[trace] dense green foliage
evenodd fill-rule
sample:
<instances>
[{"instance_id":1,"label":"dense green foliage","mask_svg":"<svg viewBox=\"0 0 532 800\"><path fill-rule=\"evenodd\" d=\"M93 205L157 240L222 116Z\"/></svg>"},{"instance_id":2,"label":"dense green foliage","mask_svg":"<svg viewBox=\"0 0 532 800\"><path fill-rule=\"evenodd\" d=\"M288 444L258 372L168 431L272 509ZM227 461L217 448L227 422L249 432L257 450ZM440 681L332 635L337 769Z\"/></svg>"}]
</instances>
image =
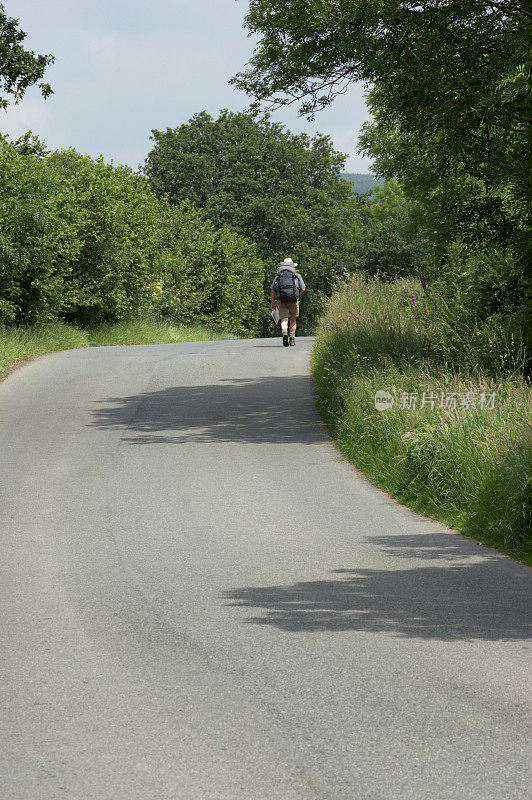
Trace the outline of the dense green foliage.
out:
<instances>
[{"instance_id":1,"label":"dense green foliage","mask_svg":"<svg viewBox=\"0 0 532 800\"><path fill-rule=\"evenodd\" d=\"M274 99L284 103L296 97L307 98L302 110L311 112L331 102L346 84L357 79L372 84L372 108L379 116L375 126L390 138L383 147L390 146L397 155L392 173L409 175L415 157L423 152L423 161L429 161L440 180L461 162L466 172L486 169L500 175L507 173L512 183L526 174L526 166L518 156L524 156L529 134L525 125L530 122L530 63L529 56L531 13L527 3L504 0L497 3L474 0L452 0L442 3L395 2L391 0L325 0L251 0L247 21L248 29L262 37L248 71L236 77L237 84L259 99ZM407 157L409 166L401 165L400 157Z\"/></svg>"},{"instance_id":2,"label":"dense green foliage","mask_svg":"<svg viewBox=\"0 0 532 800\"><path fill-rule=\"evenodd\" d=\"M173 204L188 199L202 209L205 216L217 225L225 223L257 241L262 256L275 260L302 242L324 239L328 247L338 250L342 221L341 211L349 205L349 187L339 178L344 157L333 150L329 138L322 135L311 140L305 135L292 135L279 124L272 123L267 116L259 116L256 112L234 113L224 110L216 120L204 112L197 114L187 123L173 130L153 131L152 138L155 144L146 161L146 172L153 187L160 196L166 194Z\"/></svg>"},{"instance_id":3,"label":"dense green foliage","mask_svg":"<svg viewBox=\"0 0 532 800\"><path fill-rule=\"evenodd\" d=\"M471 284L477 310L482 295L487 301L482 311L484 318L494 311L514 315L515 327L522 326L527 308L532 307L531 286L526 274L532 259L530 207L531 176L529 155L532 142L532 73L529 53L532 13L527 3L505 0L495 3L476 0L450 0L440 3L396 2L385 0L251 0L246 26L261 38L248 70L235 78L236 84L260 100L273 100L284 103L300 98L303 112L312 113L331 102L351 81L360 80L370 86L369 105L374 120L366 125L361 142L364 151L375 159L375 170L380 176L398 178L407 198L419 208L418 218L428 234L434 251L432 275L444 276L449 285L449 298L460 283L464 269L472 280L475 272L483 287L478 293Z\"/></svg>"},{"instance_id":4,"label":"dense green foliage","mask_svg":"<svg viewBox=\"0 0 532 800\"><path fill-rule=\"evenodd\" d=\"M223 225L214 229L189 202L173 208L154 194L146 180L125 167L116 167L69 150L48 154L40 144L27 137L17 145L0 141L0 322L4 324L46 323L60 318L85 324L120 320L139 308L183 322L205 321L234 328L235 332L253 332L257 323L259 297L262 287L263 266L253 245Z\"/></svg>"},{"instance_id":5,"label":"dense green foliage","mask_svg":"<svg viewBox=\"0 0 532 800\"><path fill-rule=\"evenodd\" d=\"M403 279L389 284L359 277L343 287L330 301L327 314L320 323L317 344L313 353L313 372L321 412L345 455L377 485L417 510L526 560L532 560L532 427L530 389L519 374L523 364L508 362L508 332L491 320L476 329L476 341L470 341L469 330L456 328L454 318L440 308L436 318L431 300L425 307L421 285ZM383 411L375 409L375 392L384 390L396 398L393 406Z\"/></svg>"},{"instance_id":6,"label":"dense green foliage","mask_svg":"<svg viewBox=\"0 0 532 800\"><path fill-rule=\"evenodd\" d=\"M163 241L163 254L165 261L161 279L156 281L153 289L152 304L160 316L176 319L184 323L201 322L218 325L239 334L255 333L259 314L264 266L257 254L256 247L248 240L238 235L226 225L216 226L208 220L203 219L198 210L188 201L184 201L178 206L170 207L166 201L160 201L164 210Z\"/></svg>"},{"instance_id":7,"label":"dense green foliage","mask_svg":"<svg viewBox=\"0 0 532 800\"><path fill-rule=\"evenodd\" d=\"M388 280L402 276L417 275L429 269L434 250L419 224L412 203L407 200L397 181L391 179L383 186L376 185L373 193L367 201L359 206L356 217L353 221L352 243L350 254L350 271L359 271Z\"/></svg>"},{"instance_id":8,"label":"dense green foliage","mask_svg":"<svg viewBox=\"0 0 532 800\"><path fill-rule=\"evenodd\" d=\"M350 250L356 214L363 201L351 196L350 185L340 177L345 157L334 150L328 137L320 136L293 135L253 109L246 113L221 112L217 120L204 112L197 114L185 125L164 131L153 131L154 146L146 161L145 171L158 196L167 196L172 204L192 200L216 226L227 224L237 232L253 240L266 263L265 290L271 281L276 263L289 254L300 266L310 291L305 299L307 323L322 310L322 295L329 295L337 278L348 273L351 262Z\"/></svg>"},{"instance_id":9,"label":"dense green foliage","mask_svg":"<svg viewBox=\"0 0 532 800\"><path fill-rule=\"evenodd\" d=\"M53 55L36 55L31 51L25 50L22 44L27 35L18 27L18 20L6 16L4 6L0 3L0 90L8 96L0 96L0 109L7 109L9 97L17 102L21 99L27 88L41 80L48 65L53 62ZM48 83L42 82L38 84L44 98L53 92Z\"/></svg>"}]
</instances>

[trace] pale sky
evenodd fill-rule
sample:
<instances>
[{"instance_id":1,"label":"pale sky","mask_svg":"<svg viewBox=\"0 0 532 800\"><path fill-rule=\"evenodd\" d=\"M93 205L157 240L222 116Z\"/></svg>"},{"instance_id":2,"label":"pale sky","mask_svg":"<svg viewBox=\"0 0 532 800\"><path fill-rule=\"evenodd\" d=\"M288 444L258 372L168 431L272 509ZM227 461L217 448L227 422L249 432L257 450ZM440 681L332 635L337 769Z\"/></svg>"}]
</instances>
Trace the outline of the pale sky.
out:
<instances>
[{"instance_id":1,"label":"pale sky","mask_svg":"<svg viewBox=\"0 0 532 800\"><path fill-rule=\"evenodd\" d=\"M16 18L27 37L23 45L37 53L52 53L57 60L46 72L45 77L55 92L45 101L35 88L30 89L19 104L0 114L0 131L16 137L29 130L45 140L50 149L73 147L81 152L137 167L142 164L151 146L149 138L152 129L174 128L188 120L194 113L205 110L216 118L220 109L244 110L253 99L228 85L228 79L244 67L252 53L253 43L242 26L248 6L247 0L41 0L1 0L8 16ZM346 170L352 172L369 172L371 161L357 153L357 138L361 126L368 118L362 87L355 85L329 108L318 113L314 123L299 117L296 108L277 110L272 116L293 132L322 133L330 135L336 149L348 154Z\"/></svg>"}]
</instances>

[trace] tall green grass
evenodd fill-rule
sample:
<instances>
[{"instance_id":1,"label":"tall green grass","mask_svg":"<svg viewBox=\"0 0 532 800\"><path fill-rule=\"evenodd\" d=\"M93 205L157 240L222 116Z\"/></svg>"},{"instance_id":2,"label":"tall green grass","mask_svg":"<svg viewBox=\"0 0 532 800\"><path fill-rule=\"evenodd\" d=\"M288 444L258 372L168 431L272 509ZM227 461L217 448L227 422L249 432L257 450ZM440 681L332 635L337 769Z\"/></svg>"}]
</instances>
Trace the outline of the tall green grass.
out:
<instances>
[{"instance_id":1,"label":"tall green grass","mask_svg":"<svg viewBox=\"0 0 532 800\"><path fill-rule=\"evenodd\" d=\"M320 325L312 362L319 407L326 422L347 458L379 486L410 507L530 563L532 559L532 443L531 390L519 373L519 347L513 347L502 324L478 326L464 337L464 322L435 316L434 309L423 301L414 308L409 290L413 289L418 299L422 288L403 279L392 284L358 278L335 294ZM394 406L382 412L375 409L375 393L382 389L396 398ZM417 393L416 408L401 407L401 399ZM474 398L474 408L466 404Z\"/></svg>"},{"instance_id":2,"label":"tall green grass","mask_svg":"<svg viewBox=\"0 0 532 800\"><path fill-rule=\"evenodd\" d=\"M18 363L38 355L57 350L81 348L89 346L89 341L85 332L77 328L60 322L39 326L17 327L0 328L0 381L11 368Z\"/></svg>"},{"instance_id":3,"label":"tall green grass","mask_svg":"<svg viewBox=\"0 0 532 800\"><path fill-rule=\"evenodd\" d=\"M148 319L136 319L86 328L80 328L61 322L40 326L0 328L0 380L18 363L41 354L59 350L80 348L94 346L173 343L237 338L233 333L200 325L182 326L152 320Z\"/></svg>"},{"instance_id":4,"label":"tall green grass","mask_svg":"<svg viewBox=\"0 0 532 800\"><path fill-rule=\"evenodd\" d=\"M136 319L112 324L101 324L86 330L90 346L153 344L173 343L238 338L233 332L203 325L192 325L184 326L161 321L155 321L148 319Z\"/></svg>"}]
</instances>

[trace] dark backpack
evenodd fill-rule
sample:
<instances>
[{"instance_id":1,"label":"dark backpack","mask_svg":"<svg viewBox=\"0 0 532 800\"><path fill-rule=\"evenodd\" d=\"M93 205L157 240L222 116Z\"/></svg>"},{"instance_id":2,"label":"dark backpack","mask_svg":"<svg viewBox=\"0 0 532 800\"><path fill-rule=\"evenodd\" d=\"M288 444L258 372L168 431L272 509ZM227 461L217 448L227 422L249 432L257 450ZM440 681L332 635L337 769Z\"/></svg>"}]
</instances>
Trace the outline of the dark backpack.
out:
<instances>
[{"instance_id":1,"label":"dark backpack","mask_svg":"<svg viewBox=\"0 0 532 800\"><path fill-rule=\"evenodd\" d=\"M296 274L293 270L287 269L283 269L278 274L278 297L280 301L286 303L295 302L300 297L299 282Z\"/></svg>"}]
</instances>

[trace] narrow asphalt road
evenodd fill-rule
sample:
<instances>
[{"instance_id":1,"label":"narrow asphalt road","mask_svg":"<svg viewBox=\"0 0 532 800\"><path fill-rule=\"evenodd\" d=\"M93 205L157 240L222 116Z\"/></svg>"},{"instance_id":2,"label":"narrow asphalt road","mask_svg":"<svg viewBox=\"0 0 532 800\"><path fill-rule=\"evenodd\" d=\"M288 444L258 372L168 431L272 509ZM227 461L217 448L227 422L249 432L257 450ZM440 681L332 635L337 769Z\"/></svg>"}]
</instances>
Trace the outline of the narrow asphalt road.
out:
<instances>
[{"instance_id":1,"label":"narrow asphalt road","mask_svg":"<svg viewBox=\"0 0 532 800\"><path fill-rule=\"evenodd\" d=\"M1 797L6 800L524 800L530 797L527 770L527 602L531 575L526 567L411 513L365 482L342 460L317 417L309 375L310 340L286 350L273 340L89 349L51 354L20 367L0 385L0 489L2 642Z\"/></svg>"}]
</instances>

